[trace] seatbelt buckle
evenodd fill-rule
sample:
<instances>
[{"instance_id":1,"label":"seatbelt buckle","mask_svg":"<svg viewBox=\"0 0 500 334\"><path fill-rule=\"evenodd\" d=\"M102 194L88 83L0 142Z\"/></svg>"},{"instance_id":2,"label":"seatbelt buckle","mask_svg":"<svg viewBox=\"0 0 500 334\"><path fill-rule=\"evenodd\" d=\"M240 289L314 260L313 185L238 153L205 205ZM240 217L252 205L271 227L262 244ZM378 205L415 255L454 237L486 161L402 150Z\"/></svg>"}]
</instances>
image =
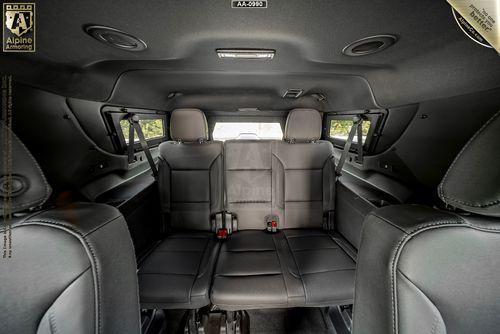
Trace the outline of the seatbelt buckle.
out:
<instances>
[{"instance_id":1,"label":"seatbelt buckle","mask_svg":"<svg viewBox=\"0 0 500 334\"><path fill-rule=\"evenodd\" d=\"M269 215L265 217L266 223L266 228L267 232L272 233L277 233L279 230L279 217L276 215Z\"/></svg>"},{"instance_id":2,"label":"seatbelt buckle","mask_svg":"<svg viewBox=\"0 0 500 334\"><path fill-rule=\"evenodd\" d=\"M334 210L330 210L326 212L325 212L323 216L323 229L326 230L334 230L335 228L334 220L335 214L334 216L335 211Z\"/></svg>"},{"instance_id":3,"label":"seatbelt buckle","mask_svg":"<svg viewBox=\"0 0 500 334\"><path fill-rule=\"evenodd\" d=\"M276 221L271 221L267 222L267 231L271 233L275 233L278 232L278 225Z\"/></svg>"},{"instance_id":4,"label":"seatbelt buckle","mask_svg":"<svg viewBox=\"0 0 500 334\"><path fill-rule=\"evenodd\" d=\"M226 228L221 228L216 231L216 235L217 239L221 240L222 239L227 239L229 235L228 229Z\"/></svg>"},{"instance_id":5,"label":"seatbelt buckle","mask_svg":"<svg viewBox=\"0 0 500 334\"><path fill-rule=\"evenodd\" d=\"M215 232L217 239L227 239L233 232L237 231L237 219L232 213L225 211L219 212L214 214L212 218L212 231Z\"/></svg>"}]
</instances>

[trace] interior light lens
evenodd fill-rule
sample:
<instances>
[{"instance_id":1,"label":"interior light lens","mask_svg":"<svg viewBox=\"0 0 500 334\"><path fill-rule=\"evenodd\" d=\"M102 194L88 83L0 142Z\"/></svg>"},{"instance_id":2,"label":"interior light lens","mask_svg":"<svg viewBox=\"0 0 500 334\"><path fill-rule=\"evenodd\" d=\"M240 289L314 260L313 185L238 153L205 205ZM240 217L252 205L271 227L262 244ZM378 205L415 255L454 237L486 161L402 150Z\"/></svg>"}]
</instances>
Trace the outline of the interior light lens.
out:
<instances>
[{"instance_id":1,"label":"interior light lens","mask_svg":"<svg viewBox=\"0 0 500 334\"><path fill-rule=\"evenodd\" d=\"M275 50L253 49L217 49L216 51L219 58L224 59L269 59L267 60L273 59L275 54Z\"/></svg>"}]
</instances>

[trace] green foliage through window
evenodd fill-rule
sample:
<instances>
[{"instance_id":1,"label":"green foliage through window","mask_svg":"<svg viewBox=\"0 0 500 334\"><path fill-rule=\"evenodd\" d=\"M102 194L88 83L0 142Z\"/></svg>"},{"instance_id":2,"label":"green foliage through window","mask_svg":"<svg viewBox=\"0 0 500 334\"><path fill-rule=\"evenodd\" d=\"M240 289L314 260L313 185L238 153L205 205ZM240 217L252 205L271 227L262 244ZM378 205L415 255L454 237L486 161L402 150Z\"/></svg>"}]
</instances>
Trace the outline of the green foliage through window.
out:
<instances>
[{"instance_id":1,"label":"green foliage through window","mask_svg":"<svg viewBox=\"0 0 500 334\"><path fill-rule=\"evenodd\" d=\"M353 120L345 120L333 119L330 123L329 137L332 138L344 140L347 140L350 130L353 124ZM365 142L367 136L370 128L371 124L369 120L364 120L362 126L362 130L363 142ZM355 139L356 141L356 136Z\"/></svg>"},{"instance_id":2,"label":"green foliage through window","mask_svg":"<svg viewBox=\"0 0 500 334\"><path fill-rule=\"evenodd\" d=\"M139 125L140 125L146 140L160 138L165 136L164 129L163 119L139 119ZM128 120L124 119L120 121L120 126L127 145L129 141L129 124ZM134 142L138 142L137 134L135 132L134 137Z\"/></svg>"}]
</instances>

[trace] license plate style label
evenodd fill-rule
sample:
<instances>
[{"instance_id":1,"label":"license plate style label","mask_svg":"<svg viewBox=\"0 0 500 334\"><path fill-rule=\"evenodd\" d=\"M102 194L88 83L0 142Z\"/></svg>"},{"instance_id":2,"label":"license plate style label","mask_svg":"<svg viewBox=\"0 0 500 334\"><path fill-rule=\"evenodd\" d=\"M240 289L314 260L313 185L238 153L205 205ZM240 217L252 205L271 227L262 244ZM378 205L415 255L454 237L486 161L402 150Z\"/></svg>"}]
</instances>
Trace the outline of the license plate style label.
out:
<instances>
[{"instance_id":1,"label":"license plate style label","mask_svg":"<svg viewBox=\"0 0 500 334\"><path fill-rule=\"evenodd\" d=\"M231 3L232 8L267 8L267 2L269 2L265 0L261 1L242 1L232 0Z\"/></svg>"}]
</instances>

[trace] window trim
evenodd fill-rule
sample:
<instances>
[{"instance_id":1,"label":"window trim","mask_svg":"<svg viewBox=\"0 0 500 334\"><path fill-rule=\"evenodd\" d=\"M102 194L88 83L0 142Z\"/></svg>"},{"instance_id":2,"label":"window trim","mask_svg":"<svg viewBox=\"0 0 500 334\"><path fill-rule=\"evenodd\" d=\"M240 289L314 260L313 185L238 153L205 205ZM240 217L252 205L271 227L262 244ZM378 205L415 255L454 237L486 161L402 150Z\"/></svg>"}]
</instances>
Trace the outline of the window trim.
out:
<instances>
[{"instance_id":1,"label":"window trim","mask_svg":"<svg viewBox=\"0 0 500 334\"><path fill-rule=\"evenodd\" d=\"M130 114L135 114L139 116L139 119L163 119L163 124L164 136L147 140L148 146L153 147L157 146L162 142L168 140L169 137L167 120L167 113L163 111L147 109L128 108L124 107L110 106L104 106L101 111L103 117L110 136L114 145L116 152L123 154L127 152L128 146L125 140L125 138L121 129L120 122L125 117ZM139 142L134 142L134 152L142 151L142 148Z\"/></svg>"},{"instance_id":2,"label":"window trim","mask_svg":"<svg viewBox=\"0 0 500 334\"><path fill-rule=\"evenodd\" d=\"M377 144L383 121L385 119L386 111L384 110L378 110L374 111L363 111L347 113L327 113L325 120L325 128L324 139L329 140L336 147L342 149L345 147L346 140L330 137L330 128L332 120L353 120L353 117L361 115L370 121L370 127L364 143L363 144L363 152L369 153L373 151ZM358 152L358 147L357 138L355 138L351 145L350 151Z\"/></svg>"}]
</instances>

